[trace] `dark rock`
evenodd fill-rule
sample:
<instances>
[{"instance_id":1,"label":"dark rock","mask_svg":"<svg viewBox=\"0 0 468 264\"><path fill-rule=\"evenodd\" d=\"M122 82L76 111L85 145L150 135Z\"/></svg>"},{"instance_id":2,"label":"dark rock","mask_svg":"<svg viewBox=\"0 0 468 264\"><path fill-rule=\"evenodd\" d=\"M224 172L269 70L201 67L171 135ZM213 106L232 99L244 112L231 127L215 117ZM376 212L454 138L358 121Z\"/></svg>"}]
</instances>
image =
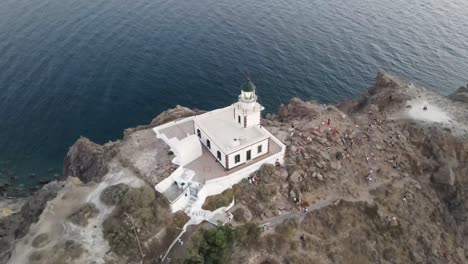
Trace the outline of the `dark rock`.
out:
<instances>
[{"instance_id":1,"label":"dark rock","mask_svg":"<svg viewBox=\"0 0 468 264\"><path fill-rule=\"evenodd\" d=\"M66 177L70 176L79 178L82 182L87 183L91 181L99 182L108 171L108 155L105 147L97 144L84 137L80 137L69 150L64 160L63 169L63 176Z\"/></svg>"},{"instance_id":2,"label":"dark rock","mask_svg":"<svg viewBox=\"0 0 468 264\"><path fill-rule=\"evenodd\" d=\"M280 120L284 120L288 117L289 113L288 114L288 109L284 104L280 104L278 111L278 117Z\"/></svg>"},{"instance_id":3,"label":"dark rock","mask_svg":"<svg viewBox=\"0 0 468 264\"><path fill-rule=\"evenodd\" d=\"M459 89L449 96L449 98L455 101L458 101L468 103L468 85L465 87L460 87Z\"/></svg>"},{"instance_id":4,"label":"dark rock","mask_svg":"<svg viewBox=\"0 0 468 264\"><path fill-rule=\"evenodd\" d=\"M30 197L29 197L27 202L22 206L20 211L4 218L0 219L0 252L8 252L12 249L14 241L23 237L29 230L31 224L37 222L48 201L56 197L57 193L63 186L61 182L54 181L44 186ZM9 258L9 254L5 254L0 257L0 263L6 262Z\"/></svg>"},{"instance_id":5,"label":"dark rock","mask_svg":"<svg viewBox=\"0 0 468 264\"><path fill-rule=\"evenodd\" d=\"M153 119L149 125L143 125L132 128L125 129L124 134L124 139L128 137L131 134L137 131L150 128L166 123L179 119L204 113L206 111L196 109L192 109L178 105L175 108L169 109L163 112Z\"/></svg>"},{"instance_id":6,"label":"dark rock","mask_svg":"<svg viewBox=\"0 0 468 264\"><path fill-rule=\"evenodd\" d=\"M95 205L91 203L87 203L77 211L72 214L68 217L69 220L76 225L84 227L88 225L88 219L95 217L99 212L99 211L95 206Z\"/></svg>"},{"instance_id":7,"label":"dark rock","mask_svg":"<svg viewBox=\"0 0 468 264\"><path fill-rule=\"evenodd\" d=\"M130 188L128 185L122 183L120 184L119 184L108 187L101 193L100 200L107 205L114 205L118 204L123 196L127 193Z\"/></svg>"},{"instance_id":8,"label":"dark rock","mask_svg":"<svg viewBox=\"0 0 468 264\"><path fill-rule=\"evenodd\" d=\"M294 116L294 118L305 118L303 117L315 118L318 116L318 112L316 110L314 106L311 102L305 102L301 100L298 98L295 98L291 99L287 107L288 113L290 116Z\"/></svg>"},{"instance_id":9,"label":"dark rock","mask_svg":"<svg viewBox=\"0 0 468 264\"><path fill-rule=\"evenodd\" d=\"M32 246L35 248L40 248L45 246L49 241L49 237L47 233L41 233L34 238L32 242Z\"/></svg>"},{"instance_id":10,"label":"dark rock","mask_svg":"<svg viewBox=\"0 0 468 264\"><path fill-rule=\"evenodd\" d=\"M447 165L446 165L442 167L437 171L433 174L432 179L435 183L443 184L446 185L453 186L455 182L455 174L452 168L451 168Z\"/></svg>"},{"instance_id":11,"label":"dark rock","mask_svg":"<svg viewBox=\"0 0 468 264\"><path fill-rule=\"evenodd\" d=\"M53 180L47 179L41 179L40 181L39 179L39 184L44 185L52 181Z\"/></svg>"},{"instance_id":12,"label":"dark rock","mask_svg":"<svg viewBox=\"0 0 468 264\"><path fill-rule=\"evenodd\" d=\"M297 171L295 171L291 174L290 178L289 178L292 183L298 183L301 179L302 177L301 172Z\"/></svg>"}]
</instances>

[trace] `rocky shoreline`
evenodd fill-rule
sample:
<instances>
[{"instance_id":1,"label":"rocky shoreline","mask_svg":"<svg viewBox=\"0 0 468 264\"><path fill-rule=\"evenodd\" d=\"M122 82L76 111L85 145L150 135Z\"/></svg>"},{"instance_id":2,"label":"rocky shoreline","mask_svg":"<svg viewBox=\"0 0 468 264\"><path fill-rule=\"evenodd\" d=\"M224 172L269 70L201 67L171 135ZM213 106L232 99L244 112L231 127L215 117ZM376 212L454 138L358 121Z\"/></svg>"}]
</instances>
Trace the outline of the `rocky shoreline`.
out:
<instances>
[{"instance_id":1,"label":"rocky shoreline","mask_svg":"<svg viewBox=\"0 0 468 264\"><path fill-rule=\"evenodd\" d=\"M233 263L299 263L300 258L321 263L342 262L345 255L355 259L357 263L402 263L406 261L417 263L465 263L468 253L468 207L468 99L468 87L462 87L448 97L437 95L413 84L386 73L379 73L367 94L333 105L322 105L314 101L304 102L294 97L287 105L280 105L277 114L268 114L263 122L265 127L288 144L288 153L285 170L264 172L262 178L269 178L261 190L249 190L248 183L241 183L235 190L242 212L239 223L263 222L294 209L293 199L305 200L311 204L319 200L331 199L345 201L334 209L329 207L313 211L313 217L297 217L291 228L293 234L300 232L307 234L298 249L292 251L276 244L274 252L260 246L281 233L279 229L262 235L259 248L251 250L235 245ZM149 124L124 130L124 139L99 145L83 137L77 140L64 159L63 179L48 183L25 200L21 208L15 213L0 219L0 263L19 263L22 259L34 263L68 262L73 263L132 263L141 260L148 264L165 250L177 231L170 226L180 227L186 219L186 215L173 215L168 212L164 198L157 195L152 187L171 173L176 168L171 162L173 157L168 147L154 136L151 127L203 112L178 106L162 113ZM364 232L367 238L357 234L342 237L344 242L332 241L332 237L348 232ZM56 229L47 225L51 214L57 216L56 224L68 227ZM142 248L136 248L133 221L138 227ZM358 250L351 245L365 241L375 241ZM390 228L384 223L387 217L398 219ZM90 240L106 245L96 248L84 240ZM91 229L103 235L87 237ZM405 245L411 252L400 249L397 243ZM183 250L178 254L182 259L189 254ZM331 118L332 126L326 126L323 121ZM131 186L118 189L107 189L119 185ZM77 223L84 223L82 227L72 230ZM115 197L108 197L109 193L117 193ZM295 244L293 236L288 240ZM76 254L68 254L72 248Z\"/></svg>"}]
</instances>

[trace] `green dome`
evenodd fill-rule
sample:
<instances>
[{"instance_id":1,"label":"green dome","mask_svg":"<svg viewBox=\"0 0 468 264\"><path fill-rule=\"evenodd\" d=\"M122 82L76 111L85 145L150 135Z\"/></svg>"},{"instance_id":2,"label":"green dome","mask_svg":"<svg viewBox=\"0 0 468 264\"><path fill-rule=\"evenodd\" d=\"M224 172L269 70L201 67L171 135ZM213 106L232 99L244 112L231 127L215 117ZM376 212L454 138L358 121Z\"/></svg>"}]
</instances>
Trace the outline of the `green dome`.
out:
<instances>
[{"instance_id":1,"label":"green dome","mask_svg":"<svg viewBox=\"0 0 468 264\"><path fill-rule=\"evenodd\" d=\"M251 92L255 91L256 87L250 80L248 80L243 84L241 86L241 90L245 92Z\"/></svg>"}]
</instances>

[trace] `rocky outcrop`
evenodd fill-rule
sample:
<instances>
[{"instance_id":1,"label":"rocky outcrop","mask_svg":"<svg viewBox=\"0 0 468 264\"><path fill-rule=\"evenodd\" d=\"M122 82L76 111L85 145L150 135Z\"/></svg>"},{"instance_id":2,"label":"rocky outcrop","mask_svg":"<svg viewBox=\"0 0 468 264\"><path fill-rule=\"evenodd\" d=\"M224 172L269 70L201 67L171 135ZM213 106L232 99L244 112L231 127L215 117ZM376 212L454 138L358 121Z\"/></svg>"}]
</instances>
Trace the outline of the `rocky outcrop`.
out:
<instances>
[{"instance_id":1,"label":"rocky outcrop","mask_svg":"<svg viewBox=\"0 0 468 264\"><path fill-rule=\"evenodd\" d=\"M20 211L4 218L0 219L0 263L6 263L10 257L13 245L15 240L23 237L29 231L29 227L38 220L44 209L48 201L56 197L57 193L63 186L62 182L54 181L44 186L33 195L28 198L26 203L22 207Z\"/></svg>"},{"instance_id":2,"label":"rocky outcrop","mask_svg":"<svg viewBox=\"0 0 468 264\"><path fill-rule=\"evenodd\" d=\"M380 71L377 75L372 86L368 90L368 94L359 96L355 99L347 100L337 104L337 107L344 112L351 114L360 111L368 106L373 105L381 112L388 111L404 107L404 103L414 97L410 88L413 87L413 84L402 80L396 76Z\"/></svg>"},{"instance_id":3,"label":"rocky outcrop","mask_svg":"<svg viewBox=\"0 0 468 264\"><path fill-rule=\"evenodd\" d=\"M151 121L150 125L153 126L157 126L177 119L187 117L204 113L205 111L200 110L196 109L192 109L178 105L175 108L169 109L163 112Z\"/></svg>"},{"instance_id":4,"label":"rocky outcrop","mask_svg":"<svg viewBox=\"0 0 468 264\"><path fill-rule=\"evenodd\" d=\"M294 220L292 225L278 226L263 234L258 241L264 259L276 259L278 263L288 262L353 263L464 263L463 238L468 246L468 176L468 144L446 127L441 127L435 122L422 124L408 118L404 119L392 114L405 108L406 102L418 97L421 92L413 84L381 71L366 94L333 106L294 98L286 105L280 105L277 115L271 115L263 121L264 126L287 144L285 167L264 166L252 175L251 181L244 181L220 194L229 203L235 196L234 221L241 223L268 222L274 225L289 217ZM115 170L145 181L144 187L135 188L123 183L111 185L100 194L100 204L114 207L103 223L103 234L111 249L108 255L114 255L125 263L131 260L152 261L167 249L187 219L185 213L171 214L165 198L155 192L153 186L169 175L175 168L172 162L173 156L167 145L155 136L152 127L178 119L202 113L202 111L177 106L160 114L150 124L125 130L123 140L100 146L86 138L80 138L70 149L64 161L63 177L72 176L80 178L79 188L87 188L102 180L104 175L113 175ZM28 231L31 224L37 221L47 202L56 196L62 182L52 182L32 196L19 212L0 220L0 264L8 260L14 240L23 237ZM76 226L85 227L104 209L88 204L77 208L65 217ZM29 235L24 240L32 241L33 247L40 248L54 238L42 232ZM53 250L68 250L77 256L84 254L80 244L64 242ZM291 213L318 202L329 202L330 206L314 209L312 214ZM37 251L28 258L37 263L55 262L43 251ZM245 263L259 255L259 251L240 252L245 255L237 263ZM468 88L462 87L450 99L464 101ZM184 247L177 247L177 254L183 256ZM61 200L67 209L71 203L67 200ZM102 184L112 181L113 177L106 177ZM69 195L68 199L73 200L76 196Z\"/></svg>"},{"instance_id":5,"label":"rocky outcrop","mask_svg":"<svg viewBox=\"0 0 468 264\"><path fill-rule=\"evenodd\" d=\"M108 151L104 146L97 144L84 137L80 137L70 148L63 162L63 176L66 177L70 176L79 178L82 182L86 183L92 181L98 182L108 171L108 162L110 153Z\"/></svg>"},{"instance_id":6,"label":"rocky outcrop","mask_svg":"<svg viewBox=\"0 0 468 264\"><path fill-rule=\"evenodd\" d=\"M449 98L455 101L459 101L463 102L468 103L468 85L467 83L466 87L460 87L459 89L449 96Z\"/></svg>"},{"instance_id":7,"label":"rocky outcrop","mask_svg":"<svg viewBox=\"0 0 468 264\"><path fill-rule=\"evenodd\" d=\"M79 138L70 148L63 162L63 179L70 176L77 177L82 183L99 182L108 173L111 161L122 153L129 154L123 150L143 141L151 140L158 141L153 133L149 133L151 127L173 120L201 113L202 111L189 109L184 107L177 107L164 112L153 120L151 124L131 129L125 131L126 139L101 145L95 143L84 137ZM10 258L15 241L22 238L29 231L29 227L38 220L48 201L54 199L63 186L65 182L55 181L46 185L28 198L26 203L22 206L21 210L9 216L0 219L0 263L6 263ZM154 207L154 189L150 187L145 188L146 194L153 197L153 202L143 202L128 194L128 185L118 184L106 191L102 198L105 204L121 204L120 198L124 196L131 199L125 199L126 207L125 211L132 214L139 226L148 223L155 225L157 221L152 221L158 217L163 218L169 224L173 217L167 217L168 211L165 204L159 208ZM89 218L93 218L98 213L98 209L89 204L70 215L68 220L79 226L86 226ZM42 254L36 253L30 257L30 262L45 263L53 260ZM142 143L141 145L149 146L143 150L136 148L132 152L154 155L155 145ZM33 242L34 246L40 247L43 242L52 239L41 233ZM132 244L132 250L135 245L132 226L128 230L124 229L130 236L128 241L120 242ZM161 153L157 158L164 161L170 159L165 148L161 148ZM170 238L176 234L173 229L169 229L164 237L169 237L165 243L171 243ZM118 226L122 217L119 214L118 219L114 219L114 223ZM56 245L58 250L67 249L66 245ZM187 220L187 218L176 225L180 228ZM144 229L149 237L154 230ZM158 173L152 173L159 180ZM159 203L164 203L165 199L160 199ZM116 239L110 241L112 246ZM126 168L133 169L131 165ZM163 245L161 251L167 246ZM123 162L123 166L129 165ZM145 219L150 216L153 219ZM138 160L144 159L141 156ZM141 207L145 208L137 211ZM144 177L148 175L139 175ZM134 132L142 132L140 134Z\"/></svg>"},{"instance_id":8,"label":"rocky outcrop","mask_svg":"<svg viewBox=\"0 0 468 264\"><path fill-rule=\"evenodd\" d=\"M312 105L313 102L304 102L300 99L298 98L294 98L292 99L291 99L288 105L288 111L289 115L295 118L316 117L320 114L316 111L316 109Z\"/></svg>"},{"instance_id":9,"label":"rocky outcrop","mask_svg":"<svg viewBox=\"0 0 468 264\"><path fill-rule=\"evenodd\" d=\"M172 121L179 119L204 113L206 111L196 109L192 109L178 105L175 108L169 109L163 112L153 119L150 124L138 126L133 128L129 128L124 130L124 140L133 133L137 131L154 127Z\"/></svg>"}]
</instances>

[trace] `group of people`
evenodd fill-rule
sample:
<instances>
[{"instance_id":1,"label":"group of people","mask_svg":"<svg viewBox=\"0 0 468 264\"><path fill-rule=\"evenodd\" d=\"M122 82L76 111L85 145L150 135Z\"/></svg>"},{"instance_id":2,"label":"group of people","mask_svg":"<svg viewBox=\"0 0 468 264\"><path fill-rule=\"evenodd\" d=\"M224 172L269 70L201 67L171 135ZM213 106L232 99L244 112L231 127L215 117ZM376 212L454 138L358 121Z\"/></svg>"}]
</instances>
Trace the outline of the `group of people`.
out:
<instances>
[{"instance_id":1,"label":"group of people","mask_svg":"<svg viewBox=\"0 0 468 264\"><path fill-rule=\"evenodd\" d=\"M303 211L301 212L306 213L310 210L306 207L302 207L302 202L301 198L297 198L295 197L294 196L293 201L297 207L297 211L299 212Z\"/></svg>"},{"instance_id":2,"label":"group of people","mask_svg":"<svg viewBox=\"0 0 468 264\"><path fill-rule=\"evenodd\" d=\"M251 176L247 176L249 177L247 178L249 182L249 184L255 185L260 183L260 178L256 176L250 175Z\"/></svg>"}]
</instances>

